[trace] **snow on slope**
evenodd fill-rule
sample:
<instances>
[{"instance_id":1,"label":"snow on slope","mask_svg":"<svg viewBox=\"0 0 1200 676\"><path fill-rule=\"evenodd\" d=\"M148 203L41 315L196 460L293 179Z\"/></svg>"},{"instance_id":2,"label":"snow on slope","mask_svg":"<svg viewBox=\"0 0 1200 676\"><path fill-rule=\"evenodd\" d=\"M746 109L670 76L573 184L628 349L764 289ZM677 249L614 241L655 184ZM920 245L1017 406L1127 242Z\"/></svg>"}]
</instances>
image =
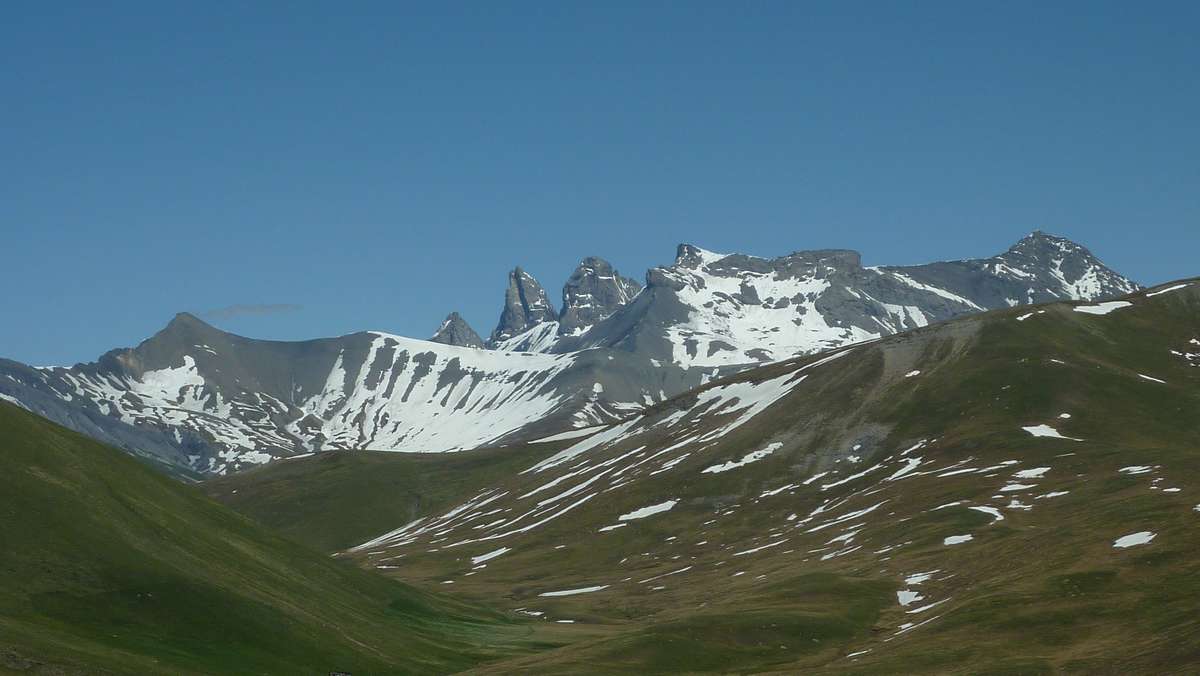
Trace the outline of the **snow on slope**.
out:
<instances>
[{"instance_id":1,"label":"snow on slope","mask_svg":"<svg viewBox=\"0 0 1200 676\"><path fill-rule=\"evenodd\" d=\"M549 321L537 324L526 330L509 338L497 340L493 345L493 349L503 352L549 352L556 343L558 337L559 321Z\"/></svg>"},{"instance_id":2,"label":"snow on slope","mask_svg":"<svg viewBox=\"0 0 1200 676\"><path fill-rule=\"evenodd\" d=\"M304 372L315 375L317 386L293 385L292 392L270 392L267 386L246 387L238 377L232 385L221 373L223 360L203 361L213 348L187 347L191 354L168 358L174 365L142 372L55 367L36 370L47 387L59 398L93 403L102 413L138 427L162 427L182 447L191 439L212 442L217 453L192 455L193 470L217 474L301 452L358 448L435 452L460 450L488 444L557 413L576 393L556 380L582 356L503 352L453 346L373 332L333 340L340 346L331 365L321 366L319 357L289 359L284 365L287 377L297 384ZM598 402L594 382L580 384L578 398L589 403L586 419L603 418L604 405L620 410L620 402ZM252 357L228 355L232 362L254 361ZM269 375L255 372L253 377L265 382Z\"/></svg>"},{"instance_id":3,"label":"snow on slope","mask_svg":"<svg viewBox=\"0 0 1200 676\"><path fill-rule=\"evenodd\" d=\"M542 386L572 363L572 356L509 353L447 346L432 350L429 343L375 332L369 353L358 373L348 375L335 366L325 390L299 404L303 410L324 420L320 428L326 439L320 448L348 448L457 450L485 444L550 414L560 402L562 397L543 391Z\"/></svg>"},{"instance_id":4,"label":"snow on slope","mask_svg":"<svg viewBox=\"0 0 1200 676\"><path fill-rule=\"evenodd\" d=\"M499 488L489 488L440 516L418 519L351 549L355 551L404 546L426 536L436 536L434 543L446 548L505 539L535 531L610 490L647 480L666 470L674 470L680 459L710 448L802 386L810 371L851 353L851 348L795 368L773 378L722 383L701 390L693 402L671 412L637 417L613 425L521 471L531 483L540 483L519 494ZM674 508L676 501L665 495L663 500L617 517L618 522L641 518ZM632 450L605 459L604 455L620 445L638 445ZM465 528L470 523L494 516L495 520ZM536 477L557 474L554 478L542 481Z\"/></svg>"},{"instance_id":5,"label":"snow on slope","mask_svg":"<svg viewBox=\"0 0 1200 676\"><path fill-rule=\"evenodd\" d=\"M696 249L704 264L696 270L673 269L673 277L682 284L677 297L688 309L687 319L667 328L668 339L673 346L671 360L685 366L714 367L740 365L754 362L745 353L759 351L758 361L773 361L881 336L856 327L833 327L816 308L815 300L830 287L827 280L812 278L789 278L777 272L761 273L746 271L733 276L709 273L707 265L723 259L723 255ZM917 317L916 326L925 325L919 309L896 307L902 325L904 315ZM750 297L760 302L746 302Z\"/></svg>"},{"instance_id":6,"label":"snow on slope","mask_svg":"<svg viewBox=\"0 0 1200 676\"><path fill-rule=\"evenodd\" d=\"M646 291L618 312L580 336L567 336L543 349L564 352L588 346L603 346L634 351L688 368L735 369L821 351L910 330L970 313L1054 300L1095 300L1137 290L1137 285L1108 269L1084 248L1067 240L1036 231L994 258L903 266L863 267L859 253L849 250L800 251L773 259L736 254L720 254L691 245L680 245L674 264L649 271Z\"/></svg>"}]
</instances>

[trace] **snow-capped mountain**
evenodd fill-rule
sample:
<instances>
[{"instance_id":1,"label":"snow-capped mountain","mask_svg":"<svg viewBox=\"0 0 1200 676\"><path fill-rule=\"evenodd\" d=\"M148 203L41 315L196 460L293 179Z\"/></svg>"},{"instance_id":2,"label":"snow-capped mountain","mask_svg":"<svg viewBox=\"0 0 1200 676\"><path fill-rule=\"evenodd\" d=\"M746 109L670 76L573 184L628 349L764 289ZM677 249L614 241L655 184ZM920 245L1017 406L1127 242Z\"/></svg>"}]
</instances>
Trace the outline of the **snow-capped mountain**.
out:
<instances>
[{"instance_id":1,"label":"snow-capped mountain","mask_svg":"<svg viewBox=\"0 0 1200 676\"><path fill-rule=\"evenodd\" d=\"M567 281L562 291L562 310L560 314L558 330L558 335L581 335L597 323L607 318L635 297L642 290L642 284L633 279L622 276L605 260L597 257L588 257L583 260Z\"/></svg>"},{"instance_id":2,"label":"snow-capped mountain","mask_svg":"<svg viewBox=\"0 0 1200 676\"><path fill-rule=\"evenodd\" d=\"M517 353L455 346L374 332L303 342L260 341L227 334L185 313L136 348L110 352L94 363L67 368L35 368L0 360L0 394L41 415L114 444L201 474L224 473L283 457L329 449L364 448L423 451L452 451L605 423L699 383L702 376L674 367L656 368L645 358L601 349L569 354Z\"/></svg>"},{"instance_id":3,"label":"snow-capped mountain","mask_svg":"<svg viewBox=\"0 0 1200 676\"><path fill-rule=\"evenodd\" d=\"M536 279L519 267L510 272L504 306L497 326L487 344L489 348L507 351L551 352L560 336L579 336L600 321L610 316L639 293L643 286L635 280L620 275L605 259L588 256L581 261L563 287L561 311L556 311L550 306L546 292Z\"/></svg>"},{"instance_id":4,"label":"snow-capped mountain","mask_svg":"<svg viewBox=\"0 0 1200 676\"><path fill-rule=\"evenodd\" d=\"M645 290L606 319L579 336L565 336L546 348L549 352L566 353L592 347L609 347L688 367L735 367L784 359L909 330L962 315L1017 305L1062 300L1091 300L1135 291L1138 285L1107 268L1085 248L1068 240L1035 231L1002 254L991 258L901 267L863 267L858 252L847 250L802 251L774 259L712 253L691 245L680 245L674 265L649 271Z\"/></svg>"},{"instance_id":5,"label":"snow-capped mountain","mask_svg":"<svg viewBox=\"0 0 1200 676\"><path fill-rule=\"evenodd\" d=\"M488 345L493 348L503 350L522 350L530 347L520 345L521 336L530 328L542 324L555 322L559 316L551 305L544 288L530 275L518 266L510 274L505 296L505 302L498 325L491 335Z\"/></svg>"},{"instance_id":6,"label":"snow-capped mountain","mask_svg":"<svg viewBox=\"0 0 1200 676\"><path fill-rule=\"evenodd\" d=\"M1105 267L1082 246L1035 232L998 257L906 267L863 267L858 253L845 250L802 251L774 259L714 253L681 244L674 264L648 271L645 288L619 274L603 259L585 258L565 284L562 311L553 309L541 284L518 267L510 275L500 322L487 344L454 312L428 342L373 331L303 342L260 341L225 333L188 314L178 315L167 327L135 348L114 350L90 364L42 369L0 359L0 396L71 428L185 472L220 474L278 458L338 448L442 452L537 438L609 422L725 374L754 365L859 342L982 310L1061 299L1092 300L1134 291L1137 285Z\"/></svg>"}]
</instances>

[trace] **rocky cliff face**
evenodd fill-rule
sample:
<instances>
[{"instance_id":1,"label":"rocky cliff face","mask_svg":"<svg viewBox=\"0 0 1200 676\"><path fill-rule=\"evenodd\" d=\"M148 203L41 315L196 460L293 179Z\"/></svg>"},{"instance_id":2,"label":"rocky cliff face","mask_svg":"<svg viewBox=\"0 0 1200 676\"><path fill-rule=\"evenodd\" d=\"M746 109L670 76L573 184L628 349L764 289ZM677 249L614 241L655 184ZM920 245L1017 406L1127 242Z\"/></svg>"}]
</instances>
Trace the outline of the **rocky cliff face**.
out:
<instances>
[{"instance_id":1,"label":"rocky cliff face","mask_svg":"<svg viewBox=\"0 0 1200 676\"><path fill-rule=\"evenodd\" d=\"M643 286L635 280L621 276L606 260L596 257L587 257L581 262L564 285L562 296L562 310L560 314L558 331L559 335L579 335L598 322L610 316L618 309L634 298Z\"/></svg>"},{"instance_id":2,"label":"rocky cliff face","mask_svg":"<svg viewBox=\"0 0 1200 676\"><path fill-rule=\"evenodd\" d=\"M506 347L505 343L529 330L539 324L556 321L558 317L544 289L533 276L518 267L509 273L504 305L499 321L488 342L489 347Z\"/></svg>"}]
</instances>

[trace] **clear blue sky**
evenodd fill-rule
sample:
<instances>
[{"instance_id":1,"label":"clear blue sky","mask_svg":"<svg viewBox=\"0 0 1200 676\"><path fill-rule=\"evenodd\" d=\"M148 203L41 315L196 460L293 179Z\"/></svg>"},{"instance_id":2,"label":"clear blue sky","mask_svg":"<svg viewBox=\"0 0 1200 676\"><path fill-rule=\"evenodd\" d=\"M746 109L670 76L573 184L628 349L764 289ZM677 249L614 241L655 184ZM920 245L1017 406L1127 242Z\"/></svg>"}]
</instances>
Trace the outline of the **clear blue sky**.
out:
<instances>
[{"instance_id":1,"label":"clear blue sky","mask_svg":"<svg viewBox=\"0 0 1200 676\"><path fill-rule=\"evenodd\" d=\"M244 335L292 339L376 329L426 337L448 311L458 309L486 336L498 318L507 269L520 263L541 280L554 298L579 257L600 254L632 277L672 259L677 242L768 256L821 246L856 248L870 264L994 255L1034 227L1076 238L1114 267L1146 284L1200 273L1200 39L1200 3L884 2L620 3L534 3L6 3L0 14L0 355L38 364L90 360L111 347L136 344L179 312L262 304L302 306L299 310L213 320Z\"/></svg>"}]
</instances>

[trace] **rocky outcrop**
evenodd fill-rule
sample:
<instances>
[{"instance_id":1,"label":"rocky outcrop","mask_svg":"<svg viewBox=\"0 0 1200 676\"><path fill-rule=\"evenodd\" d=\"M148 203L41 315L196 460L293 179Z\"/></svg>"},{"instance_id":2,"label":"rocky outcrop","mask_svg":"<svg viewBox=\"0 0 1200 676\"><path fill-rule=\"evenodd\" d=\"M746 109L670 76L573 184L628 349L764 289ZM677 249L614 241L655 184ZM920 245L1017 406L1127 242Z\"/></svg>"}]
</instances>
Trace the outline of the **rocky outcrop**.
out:
<instances>
[{"instance_id":1,"label":"rocky outcrop","mask_svg":"<svg viewBox=\"0 0 1200 676\"><path fill-rule=\"evenodd\" d=\"M510 272L505 297L505 303L499 321L488 342L489 347L494 347L517 336L542 323L556 321L558 317L544 289L536 279L519 267Z\"/></svg>"},{"instance_id":2,"label":"rocky outcrop","mask_svg":"<svg viewBox=\"0 0 1200 676\"><path fill-rule=\"evenodd\" d=\"M596 257L587 257L580 263L565 284L562 293L562 310L560 314L558 331L559 335L579 335L598 322L608 317L635 297L643 286L635 280L621 276L606 260Z\"/></svg>"},{"instance_id":3,"label":"rocky outcrop","mask_svg":"<svg viewBox=\"0 0 1200 676\"><path fill-rule=\"evenodd\" d=\"M430 341L450 345L475 348L485 348L483 340L463 318L456 312L451 312L430 339Z\"/></svg>"}]
</instances>

